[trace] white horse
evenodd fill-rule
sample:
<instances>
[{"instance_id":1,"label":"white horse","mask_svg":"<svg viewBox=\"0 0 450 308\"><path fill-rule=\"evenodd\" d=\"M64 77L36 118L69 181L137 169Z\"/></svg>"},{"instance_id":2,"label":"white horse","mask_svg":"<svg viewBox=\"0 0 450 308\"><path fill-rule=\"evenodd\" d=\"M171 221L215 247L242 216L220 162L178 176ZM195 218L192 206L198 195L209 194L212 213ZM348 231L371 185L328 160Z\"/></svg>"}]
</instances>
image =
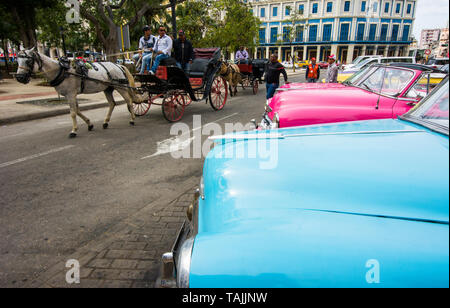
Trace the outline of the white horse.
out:
<instances>
[{"instance_id":1,"label":"white horse","mask_svg":"<svg viewBox=\"0 0 450 308\"><path fill-rule=\"evenodd\" d=\"M134 126L135 117L133 110L133 101L139 101L140 99L134 92L133 88L135 87L134 79L126 67L117 65L110 62L105 62L100 64L94 63L96 70L90 69L87 76L89 79L82 80L82 78L76 75L75 69L71 67L65 68L58 62L38 52L34 48L22 51L18 54L18 70L16 76L16 80L24 84L29 83L32 74L40 72L46 77L55 88L58 93L66 98L70 106L70 112L73 123L72 130L70 134L70 138L76 138L78 129L77 124L77 115L87 123L90 132L94 127L90 120L80 112L79 106L77 100L77 95L82 94L91 94L98 93L103 91L109 103L109 111L104 121L103 128L108 128L112 113L116 104L112 92L116 89L125 100L131 115L130 124ZM118 80L123 80L125 84L119 84Z\"/></svg>"}]
</instances>

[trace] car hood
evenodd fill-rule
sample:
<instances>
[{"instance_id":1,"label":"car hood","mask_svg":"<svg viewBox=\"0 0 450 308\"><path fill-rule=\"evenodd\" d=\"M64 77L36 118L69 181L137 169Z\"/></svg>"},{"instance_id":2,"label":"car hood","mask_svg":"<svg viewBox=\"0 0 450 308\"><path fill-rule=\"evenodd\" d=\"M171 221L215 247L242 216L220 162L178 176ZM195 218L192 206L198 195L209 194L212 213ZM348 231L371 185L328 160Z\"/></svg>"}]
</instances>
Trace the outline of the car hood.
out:
<instances>
[{"instance_id":1,"label":"car hood","mask_svg":"<svg viewBox=\"0 0 450 308\"><path fill-rule=\"evenodd\" d=\"M268 115L272 120L275 112L279 115L281 127L288 127L311 124L317 124L323 122L340 122L344 121L355 120L353 110L358 115L361 111L358 106L365 105L369 102L377 103L373 100L379 96L366 90L352 86L348 86L341 84L313 84L308 86L299 85L281 89L271 100L269 104L273 111ZM335 110L339 111L344 108L348 111L344 113L340 112L332 113L325 117L321 116L321 109L326 111Z\"/></svg>"},{"instance_id":2,"label":"car hood","mask_svg":"<svg viewBox=\"0 0 450 308\"><path fill-rule=\"evenodd\" d=\"M232 153L244 153L257 143L259 148L263 139L256 142L250 134L247 141L231 141L225 138L208 156L204 168L205 198L199 202L199 232L195 241L192 262L191 286L220 286L221 281L227 286L334 286L347 280L346 286L367 286L364 277L366 260L375 259L385 262L389 269L385 275L392 275L391 286L402 281L404 285L420 285L420 281L438 285L448 283L448 257L449 183L448 138L398 120L378 120L277 130L271 139L266 132L244 133L265 136L275 142L265 158L230 159ZM420 266L420 271L399 273L396 268L398 264ZM276 159L273 165L261 163ZM280 138L279 134L290 137Z\"/></svg>"}]
</instances>

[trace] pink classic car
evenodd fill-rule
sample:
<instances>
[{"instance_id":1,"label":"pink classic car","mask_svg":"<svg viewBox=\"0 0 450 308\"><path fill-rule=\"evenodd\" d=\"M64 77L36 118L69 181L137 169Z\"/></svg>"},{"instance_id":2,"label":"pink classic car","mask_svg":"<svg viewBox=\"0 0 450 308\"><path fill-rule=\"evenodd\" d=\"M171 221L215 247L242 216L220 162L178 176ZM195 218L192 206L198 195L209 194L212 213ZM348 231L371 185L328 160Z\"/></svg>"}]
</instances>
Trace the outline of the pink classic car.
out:
<instances>
[{"instance_id":1,"label":"pink classic car","mask_svg":"<svg viewBox=\"0 0 450 308\"><path fill-rule=\"evenodd\" d=\"M426 66L415 64L402 64L398 63L394 65L374 65L357 73L341 84L328 84L320 83L312 84L300 83L288 84L278 89L276 95L267 102L264 116L260 125L261 129L281 128L288 127L328 123L378 119L396 118L406 113L412 108L437 85L430 83L429 75L440 73Z\"/></svg>"}]
</instances>

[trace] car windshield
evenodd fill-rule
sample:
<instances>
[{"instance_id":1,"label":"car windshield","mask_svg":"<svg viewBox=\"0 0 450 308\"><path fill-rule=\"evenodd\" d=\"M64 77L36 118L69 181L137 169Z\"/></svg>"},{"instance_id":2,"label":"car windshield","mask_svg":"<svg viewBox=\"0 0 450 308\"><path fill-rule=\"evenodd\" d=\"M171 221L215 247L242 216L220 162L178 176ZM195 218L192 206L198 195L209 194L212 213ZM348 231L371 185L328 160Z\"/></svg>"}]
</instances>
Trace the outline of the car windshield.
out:
<instances>
[{"instance_id":1,"label":"car windshield","mask_svg":"<svg viewBox=\"0 0 450 308\"><path fill-rule=\"evenodd\" d=\"M371 73L372 72L377 68L370 66L358 71L343 82L343 84L348 85L358 85L364 77Z\"/></svg>"},{"instance_id":2,"label":"car windshield","mask_svg":"<svg viewBox=\"0 0 450 308\"><path fill-rule=\"evenodd\" d=\"M416 123L421 124L429 128L438 130L447 134L448 136L449 126L449 84L448 78L428 96L423 101L423 102L407 114L403 119L410 120Z\"/></svg>"},{"instance_id":3,"label":"car windshield","mask_svg":"<svg viewBox=\"0 0 450 308\"><path fill-rule=\"evenodd\" d=\"M364 61L364 57L360 56L358 57L357 57L353 63L353 65L356 65L363 61Z\"/></svg>"},{"instance_id":4,"label":"car windshield","mask_svg":"<svg viewBox=\"0 0 450 308\"><path fill-rule=\"evenodd\" d=\"M374 59L370 58L367 58L369 59L366 59L356 65L355 68L361 68L363 67L372 60Z\"/></svg>"},{"instance_id":5,"label":"car windshield","mask_svg":"<svg viewBox=\"0 0 450 308\"><path fill-rule=\"evenodd\" d=\"M412 71L399 68L391 67L372 67L374 72L367 75L368 77L358 83L358 86L364 89L372 92L395 97L402 93L406 87L413 78L414 74Z\"/></svg>"}]
</instances>

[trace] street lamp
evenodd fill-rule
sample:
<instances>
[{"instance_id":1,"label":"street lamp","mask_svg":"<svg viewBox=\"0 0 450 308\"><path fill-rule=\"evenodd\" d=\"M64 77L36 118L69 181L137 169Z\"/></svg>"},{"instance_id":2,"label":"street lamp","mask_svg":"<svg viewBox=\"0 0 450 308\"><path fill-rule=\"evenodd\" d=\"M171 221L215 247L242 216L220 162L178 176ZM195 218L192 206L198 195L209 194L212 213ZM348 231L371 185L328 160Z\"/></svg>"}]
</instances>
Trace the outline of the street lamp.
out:
<instances>
[{"instance_id":1,"label":"street lamp","mask_svg":"<svg viewBox=\"0 0 450 308\"><path fill-rule=\"evenodd\" d=\"M171 4L172 18L172 22L173 36L175 40L177 37L177 32L176 15L176 0L170 0Z\"/></svg>"},{"instance_id":2,"label":"street lamp","mask_svg":"<svg viewBox=\"0 0 450 308\"><path fill-rule=\"evenodd\" d=\"M67 55L65 41L64 33L64 29L61 25L60 30L60 35L61 33L63 47L64 55L65 56Z\"/></svg>"}]
</instances>

